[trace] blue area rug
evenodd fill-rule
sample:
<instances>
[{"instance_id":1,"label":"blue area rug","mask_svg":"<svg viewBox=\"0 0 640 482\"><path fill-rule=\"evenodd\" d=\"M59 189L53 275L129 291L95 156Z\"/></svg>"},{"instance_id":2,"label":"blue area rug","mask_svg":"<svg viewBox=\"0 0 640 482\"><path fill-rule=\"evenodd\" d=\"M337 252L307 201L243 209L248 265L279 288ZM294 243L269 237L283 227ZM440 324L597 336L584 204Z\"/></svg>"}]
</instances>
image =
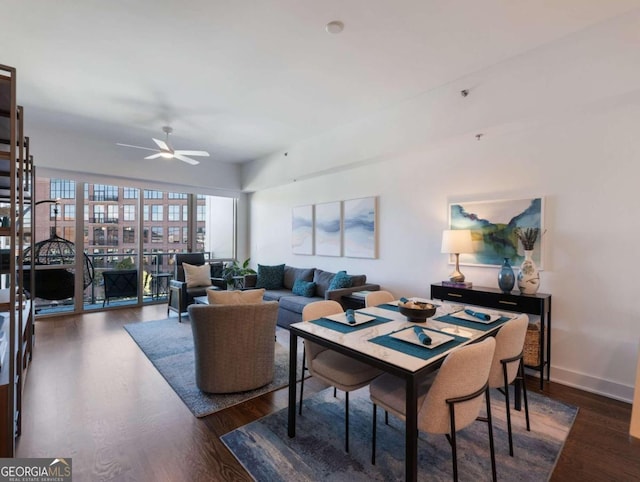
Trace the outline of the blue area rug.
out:
<instances>
[{"instance_id":1,"label":"blue area rug","mask_svg":"<svg viewBox=\"0 0 640 482\"><path fill-rule=\"evenodd\" d=\"M176 317L160 320L134 323L123 326L160 373L196 417L203 417L215 412L288 385L289 348L289 332L278 327L276 328L277 342L275 346L275 367L274 378L272 382L258 389L234 394L209 394L200 391L195 382L195 363L192 333L188 317L183 316L181 324ZM299 366L301 366L301 354L299 354ZM302 343L298 343L301 352Z\"/></svg>"},{"instance_id":2,"label":"blue area rug","mask_svg":"<svg viewBox=\"0 0 640 482\"><path fill-rule=\"evenodd\" d=\"M375 466L370 464L371 444L372 404L366 387L350 394L350 454L344 452L344 394L339 393L338 399L334 398L332 389L325 390L304 401L302 416L297 416L296 437L292 439L287 436L287 410L282 410L224 435L222 440L247 471L258 481L387 481L404 479L404 422L390 415L388 426L384 425L383 411L378 409L377 457ZM492 402L498 480L545 481L549 479L577 413L576 408L534 393L529 394L531 432L526 432L524 412L512 412L512 424L514 431L514 457L509 457L503 396L494 390ZM486 423L476 422L458 433L458 468L460 481L491 480L489 446ZM445 436L421 433L418 447L419 459L419 480L432 481L450 481L452 477L451 448Z\"/></svg>"}]
</instances>

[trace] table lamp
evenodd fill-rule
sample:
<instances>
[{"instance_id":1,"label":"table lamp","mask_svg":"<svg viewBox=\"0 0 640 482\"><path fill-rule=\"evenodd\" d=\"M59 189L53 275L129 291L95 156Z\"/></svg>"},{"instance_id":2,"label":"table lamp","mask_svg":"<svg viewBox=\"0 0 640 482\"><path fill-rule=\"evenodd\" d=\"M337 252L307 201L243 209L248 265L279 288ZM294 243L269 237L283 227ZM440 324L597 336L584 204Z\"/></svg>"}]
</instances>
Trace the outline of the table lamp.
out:
<instances>
[{"instance_id":1,"label":"table lamp","mask_svg":"<svg viewBox=\"0 0 640 482\"><path fill-rule=\"evenodd\" d=\"M455 282L464 282L465 276L459 271L459 253L469 253L473 252L473 245L471 235L471 231L467 229L463 229L459 230L443 230L441 253L454 254L455 256L455 269L449 277L450 281Z\"/></svg>"}]
</instances>

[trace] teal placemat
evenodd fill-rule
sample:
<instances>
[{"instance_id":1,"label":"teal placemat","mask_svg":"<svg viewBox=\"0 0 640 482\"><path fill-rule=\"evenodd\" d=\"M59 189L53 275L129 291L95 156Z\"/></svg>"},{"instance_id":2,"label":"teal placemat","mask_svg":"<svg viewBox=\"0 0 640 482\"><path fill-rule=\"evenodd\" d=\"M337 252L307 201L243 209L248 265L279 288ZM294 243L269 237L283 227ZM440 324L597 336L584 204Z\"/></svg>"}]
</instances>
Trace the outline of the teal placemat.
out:
<instances>
[{"instance_id":1,"label":"teal placemat","mask_svg":"<svg viewBox=\"0 0 640 482\"><path fill-rule=\"evenodd\" d=\"M439 355L467 341L469 339L436 330L432 330L453 337L453 340L431 349L426 347L421 346L392 337L388 334L383 335L373 338L368 341L421 359L426 360ZM396 331L413 330L413 326Z\"/></svg>"},{"instance_id":2,"label":"teal placemat","mask_svg":"<svg viewBox=\"0 0 640 482\"><path fill-rule=\"evenodd\" d=\"M434 319L435 321L439 321L472 329L480 331L488 331L512 319L504 316L493 322L489 323L475 322L461 319L451 315L445 315Z\"/></svg>"},{"instance_id":3,"label":"teal placemat","mask_svg":"<svg viewBox=\"0 0 640 482\"><path fill-rule=\"evenodd\" d=\"M310 321L311 323L343 333L348 333L376 326L393 320L375 315L375 320L368 322L353 326L348 325L331 320L327 318L322 318ZM374 316L368 313L361 313L370 316Z\"/></svg>"},{"instance_id":4,"label":"teal placemat","mask_svg":"<svg viewBox=\"0 0 640 482\"><path fill-rule=\"evenodd\" d=\"M399 307L395 305L387 304L386 303L378 306L379 308L386 309L392 311L399 312Z\"/></svg>"}]
</instances>

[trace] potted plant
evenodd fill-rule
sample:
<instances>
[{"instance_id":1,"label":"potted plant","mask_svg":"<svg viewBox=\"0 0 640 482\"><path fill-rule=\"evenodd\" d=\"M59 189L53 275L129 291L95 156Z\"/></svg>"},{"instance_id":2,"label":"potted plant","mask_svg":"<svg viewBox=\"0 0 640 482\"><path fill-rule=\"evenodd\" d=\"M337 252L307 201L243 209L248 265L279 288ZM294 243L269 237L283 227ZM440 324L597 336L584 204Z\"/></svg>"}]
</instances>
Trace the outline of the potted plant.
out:
<instances>
[{"instance_id":1,"label":"potted plant","mask_svg":"<svg viewBox=\"0 0 640 482\"><path fill-rule=\"evenodd\" d=\"M227 264L222 272L222 277L227 284L227 289L231 290L236 288L236 282L239 278L249 274L256 274L256 271L249 267L250 258L248 258L241 264L236 260Z\"/></svg>"}]
</instances>

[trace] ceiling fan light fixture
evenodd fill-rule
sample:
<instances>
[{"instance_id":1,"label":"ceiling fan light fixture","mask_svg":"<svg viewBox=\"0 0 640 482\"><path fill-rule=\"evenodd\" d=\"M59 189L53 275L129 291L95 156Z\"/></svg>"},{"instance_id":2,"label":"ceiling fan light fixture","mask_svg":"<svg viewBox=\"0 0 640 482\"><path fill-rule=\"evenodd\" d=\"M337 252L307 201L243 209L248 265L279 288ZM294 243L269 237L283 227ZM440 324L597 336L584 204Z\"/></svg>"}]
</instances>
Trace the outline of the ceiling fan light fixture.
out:
<instances>
[{"instance_id":1,"label":"ceiling fan light fixture","mask_svg":"<svg viewBox=\"0 0 640 482\"><path fill-rule=\"evenodd\" d=\"M160 154L162 158L168 159L172 159L174 157L172 153L168 152L161 152Z\"/></svg>"}]
</instances>

